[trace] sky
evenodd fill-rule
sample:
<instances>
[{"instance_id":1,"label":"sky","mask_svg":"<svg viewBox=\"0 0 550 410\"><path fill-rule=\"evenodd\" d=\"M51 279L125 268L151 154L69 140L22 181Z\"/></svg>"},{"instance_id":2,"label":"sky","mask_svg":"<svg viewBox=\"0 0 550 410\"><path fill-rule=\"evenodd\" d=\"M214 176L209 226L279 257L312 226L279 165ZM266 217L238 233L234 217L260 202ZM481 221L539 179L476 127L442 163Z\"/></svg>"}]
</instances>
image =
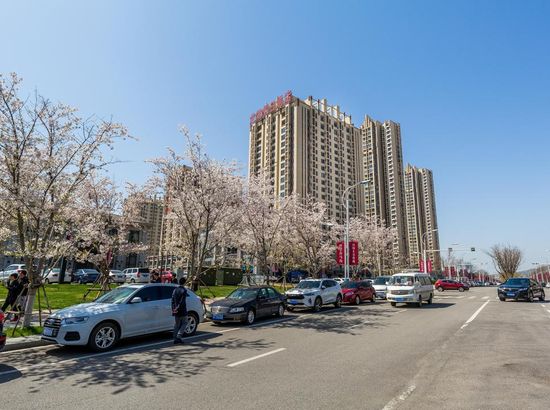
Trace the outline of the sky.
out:
<instances>
[{"instance_id":1,"label":"sky","mask_svg":"<svg viewBox=\"0 0 550 410\"><path fill-rule=\"evenodd\" d=\"M118 145L114 155L122 162L111 170L118 183L146 181L153 169L143 161L166 154L166 147L184 148L179 126L185 125L194 133L201 133L211 157L240 160L246 173L249 115L289 89L299 97L325 98L351 115L357 127L366 114L378 120L390 119L401 124L404 160L434 171L441 248L476 248L476 253L464 252L459 255L489 270L494 270L486 253L493 244L516 244L525 254L522 270L550 260L550 2L542 0L410 1L308 1L280 0L273 2L247 0L207 1L128 1L106 0L82 1L22 1L0 0L3 39L0 54L0 73L17 72L24 80L24 92L38 91L45 96L77 107L86 116L93 114L123 122L139 140Z\"/></svg>"}]
</instances>

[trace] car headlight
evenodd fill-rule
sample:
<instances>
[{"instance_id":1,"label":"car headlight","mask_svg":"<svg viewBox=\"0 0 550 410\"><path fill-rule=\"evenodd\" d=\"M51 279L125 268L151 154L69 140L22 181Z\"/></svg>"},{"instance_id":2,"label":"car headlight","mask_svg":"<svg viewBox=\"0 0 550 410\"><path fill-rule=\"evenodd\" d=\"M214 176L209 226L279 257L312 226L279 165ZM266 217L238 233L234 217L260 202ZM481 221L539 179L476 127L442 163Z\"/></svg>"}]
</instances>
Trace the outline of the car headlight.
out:
<instances>
[{"instance_id":1,"label":"car headlight","mask_svg":"<svg viewBox=\"0 0 550 410\"><path fill-rule=\"evenodd\" d=\"M83 323L85 322L90 318L86 316L82 317L71 317L62 319L61 324L63 325L67 325L72 324Z\"/></svg>"},{"instance_id":2,"label":"car headlight","mask_svg":"<svg viewBox=\"0 0 550 410\"><path fill-rule=\"evenodd\" d=\"M243 307L234 307L236 308L231 308L229 311L229 313L235 313L244 312L245 308Z\"/></svg>"}]
</instances>

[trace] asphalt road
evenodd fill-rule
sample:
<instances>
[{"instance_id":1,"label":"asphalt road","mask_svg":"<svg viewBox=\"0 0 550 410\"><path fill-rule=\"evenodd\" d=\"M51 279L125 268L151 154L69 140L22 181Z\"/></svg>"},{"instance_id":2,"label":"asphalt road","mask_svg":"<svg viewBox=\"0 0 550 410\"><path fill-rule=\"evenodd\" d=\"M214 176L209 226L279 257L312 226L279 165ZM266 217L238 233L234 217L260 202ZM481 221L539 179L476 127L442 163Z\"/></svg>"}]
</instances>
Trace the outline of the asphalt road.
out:
<instances>
[{"instance_id":1,"label":"asphalt road","mask_svg":"<svg viewBox=\"0 0 550 410\"><path fill-rule=\"evenodd\" d=\"M550 344L550 303L498 302L495 288L475 288L468 292L439 292L432 306L392 308L387 302L324 309L319 314L307 313L288 314L284 319L263 320L253 327L203 324L197 334L184 345L172 346L169 334L123 342L115 351L104 354L94 354L82 349L51 346L0 354L0 405L7 409L275 409L546 409L550 408Z\"/></svg>"}]
</instances>

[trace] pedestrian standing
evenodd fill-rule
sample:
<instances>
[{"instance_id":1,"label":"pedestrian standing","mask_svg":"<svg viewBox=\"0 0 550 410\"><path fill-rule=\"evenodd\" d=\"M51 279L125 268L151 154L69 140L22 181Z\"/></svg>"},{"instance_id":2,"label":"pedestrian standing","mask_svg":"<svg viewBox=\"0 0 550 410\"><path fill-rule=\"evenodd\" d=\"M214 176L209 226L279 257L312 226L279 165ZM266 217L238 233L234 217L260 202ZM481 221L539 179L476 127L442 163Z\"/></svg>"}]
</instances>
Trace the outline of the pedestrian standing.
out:
<instances>
[{"instance_id":1,"label":"pedestrian standing","mask_svg":"<svg viewBox=\"0 0 550 410\"><path fill-rule=\"evenodd\" d=\"M8 289L8 293L6 299L0 310L6 312L9 305L10 310L14 310L15 306L14 306L18 296L22 289L19 283L17 274L13 273L9 275L9 278L6 287Z\"/></svg>"},{"instance_id":2,"label":"pedestrian standing","mask_svg":"<svg viewBox=\"0 0 550 410\"><path fill-rule=\"evenodd\" d=\"M184 285L186 280L182 277L179 281L179 286L173 291L171 305L172 303L172 314L175 320L174 333L174 344L179 344L183 343L183 336L185 332L187 325L187 310L186 303L187 291Z\"/></svg>"},{"instance_id":3,"label":"pedestrian standing","mask_svg":"<svg viewBox=\"0 0 550 410\"><path fill-rule=\"evenodd\" d=\"M19 277L18 275L18 280L20 288L20 299L18 309L20 311L25 309L28 291L29 284L30 282L27 276L27 271L23 269L22 269L18 271Z\"/></svg>"}]
</instances>

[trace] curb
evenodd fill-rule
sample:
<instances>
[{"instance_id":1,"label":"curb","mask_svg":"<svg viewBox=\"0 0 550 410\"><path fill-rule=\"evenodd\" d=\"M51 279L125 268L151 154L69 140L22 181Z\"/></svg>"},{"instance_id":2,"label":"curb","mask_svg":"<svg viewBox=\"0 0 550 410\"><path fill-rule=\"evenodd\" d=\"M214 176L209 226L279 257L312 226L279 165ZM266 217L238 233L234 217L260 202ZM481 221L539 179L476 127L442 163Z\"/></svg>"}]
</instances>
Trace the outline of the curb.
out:
<instances>
[{"instance_id":1,"label":"curb","mask_svg":"<svg viewBox=\"0 0 550 410\"><path fill-rule=\"evenodd\" d=\"M38 339L18 341L13 343L9 343L9 338L2 352L6 352L20 350L30 348L44 346L52 344L53 343Z\"/></svg>"}]
</instances>

